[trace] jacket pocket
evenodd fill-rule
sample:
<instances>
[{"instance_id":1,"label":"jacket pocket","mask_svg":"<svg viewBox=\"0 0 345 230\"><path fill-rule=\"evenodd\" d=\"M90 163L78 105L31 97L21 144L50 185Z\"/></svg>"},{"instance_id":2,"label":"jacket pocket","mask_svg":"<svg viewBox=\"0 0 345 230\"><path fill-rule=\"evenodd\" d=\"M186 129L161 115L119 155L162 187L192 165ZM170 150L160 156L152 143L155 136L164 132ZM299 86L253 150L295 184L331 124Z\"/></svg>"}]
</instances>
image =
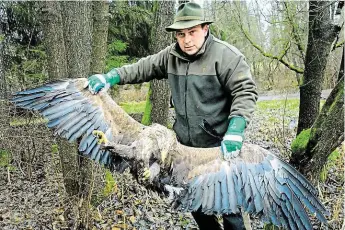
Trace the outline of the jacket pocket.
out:
<instances>
[{"instance_id":1,"label":"jacket pocket","mask_svg":"<svg viewBox=\"0 0 345 230\"><path fill-rule=\"evenodd\" d=\"M222 137L209 122L205 119L203 119L201 123L199 125L207 134L221 141L223 139Z\"/></svg>"}]
</instances>

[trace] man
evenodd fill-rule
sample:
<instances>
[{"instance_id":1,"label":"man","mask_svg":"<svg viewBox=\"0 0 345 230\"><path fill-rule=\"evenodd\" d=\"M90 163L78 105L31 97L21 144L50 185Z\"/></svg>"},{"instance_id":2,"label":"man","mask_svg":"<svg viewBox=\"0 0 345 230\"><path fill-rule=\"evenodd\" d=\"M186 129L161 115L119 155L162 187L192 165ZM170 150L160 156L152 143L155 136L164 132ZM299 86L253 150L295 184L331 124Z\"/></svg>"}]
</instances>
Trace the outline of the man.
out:
<instances>
[{"instance_id":1,"label":"man","mask_svg":"<svg viewBox=\"0 0 345 230\"><path fill-rule=\"evenodd\" d=\"M167 47L158 53L139 60L137 63L112 70L106 74L97 74L89 77L89 90L95 94L107 85L123 84L144 82L156 79L168 78L172 93L176 115L176 121L173 127L178 139L182 144L195 147L211 147L220 146L225 160L237 156L242 146L245 128L249 121L254 110L257 98L256 86L252 79L249 67L245 61L244 56L234 47L213 37L209 32L209 25L213 21L204 21L202 8L197 3L184 3L179 6L173 24L166 28L167 31L175 32L177 43ZM204 214L199 211L192 213L200 229L221 229L216 217ZM241 215L224 215L224 229L245 229Z\"/></svg>"}]
</instances>

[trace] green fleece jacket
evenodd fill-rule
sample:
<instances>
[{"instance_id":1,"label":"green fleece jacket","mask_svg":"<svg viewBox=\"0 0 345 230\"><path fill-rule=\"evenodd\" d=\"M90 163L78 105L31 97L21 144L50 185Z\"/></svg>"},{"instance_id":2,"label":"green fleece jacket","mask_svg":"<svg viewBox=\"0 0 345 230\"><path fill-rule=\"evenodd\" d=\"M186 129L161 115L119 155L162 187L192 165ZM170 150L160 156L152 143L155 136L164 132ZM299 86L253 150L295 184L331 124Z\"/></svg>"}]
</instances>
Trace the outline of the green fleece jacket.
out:
<instances>
[{"instance_id":1,"label":"green fleece jacket","mask_svg":"<svg viewBox=\"0 0 345 230\"><path fill-rule=\"evenodd\" d=\"M158 79L167 78L171 87L176 115L176 121L173 128L177 135L179 141L183 144L196 147L210 147L219 146L223 136L227 129L229 122L229 118L236 116L243 116L248 124L254 111L257 98L256 86L253 80L250 72L250 68L246 62L244 56L234 47L226 43L215 38L210 33L204 44L197 54L191 57L184 54L177 43L168 47L156 54L146 57L131 65L127 65L117 69L121 79L120 84L147 82L153 79Z\"/></svg>"}]
</instances>

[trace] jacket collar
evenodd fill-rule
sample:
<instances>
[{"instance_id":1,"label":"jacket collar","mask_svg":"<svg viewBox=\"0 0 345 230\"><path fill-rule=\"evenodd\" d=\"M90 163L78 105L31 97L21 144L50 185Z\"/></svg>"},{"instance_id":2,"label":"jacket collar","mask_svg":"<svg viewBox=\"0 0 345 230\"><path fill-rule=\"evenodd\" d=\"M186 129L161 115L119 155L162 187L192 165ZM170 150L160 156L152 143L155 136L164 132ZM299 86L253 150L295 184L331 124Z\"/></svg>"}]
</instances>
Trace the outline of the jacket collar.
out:
<instances>
[{"instance_id":1,"label":"jacket collar","mask_svg":"<svg viewBox=\"0 0 345 230\"><path fill-rule=\"evenodd\" d=\"M191 55L186 55L180 48L177 42L174 44L172 49L170 52L170 54L187 61L193 61L197 59L203 54L204 54L207 49L210 45L213 40L213 36L209 31L208 34L202 46L198 52L194 55L190 56Z\"/></svg>"}]
</instances>

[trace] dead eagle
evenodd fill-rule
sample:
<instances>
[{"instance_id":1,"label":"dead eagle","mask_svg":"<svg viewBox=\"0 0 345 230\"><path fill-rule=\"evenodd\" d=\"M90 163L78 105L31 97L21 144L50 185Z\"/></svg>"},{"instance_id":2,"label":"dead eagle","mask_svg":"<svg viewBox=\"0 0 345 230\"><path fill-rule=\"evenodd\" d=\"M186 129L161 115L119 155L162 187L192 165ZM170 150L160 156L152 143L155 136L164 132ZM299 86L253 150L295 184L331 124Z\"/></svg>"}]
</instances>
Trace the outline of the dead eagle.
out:
<instances>
[{"instance_id":1,"label":"dead eagle","mask_svg":"<svg viewBox=\"0 0 345 230\"><path fill-rule=\"evenodd\" d=\"M282 226L288 229L313 229L308 214L312 214L323 222L327 222L325 216L329 214L317 197L316 189L297 171L283 160L257 145L245 143L239 156L229 161L221 160L220 148L194 148L181 145L177 140L174 132L160 125L145 126L135 121L116 104L105 91L93 96L84 86L88 79L83 78L57 81L37 88L15 93L11 100L16 106L37 111L49 120L47 127L54 129L54 134L64 137L71 141L79 141L79 151L97 162L116 169L118 165L118 159L126 160L137 178L142 170L138 170L138 165L148 169L151 183L155 184L154 188L163 188L169 191L181 191L175 198L175 207L182 211L194 211L200 208L207 214L220 214L239 213L241 210L261 218L263 222L270 222L278 226ZM105 136L108 141L104 149L99 145L96 136L101 139Z\"/></svg>"}]
</instances>

